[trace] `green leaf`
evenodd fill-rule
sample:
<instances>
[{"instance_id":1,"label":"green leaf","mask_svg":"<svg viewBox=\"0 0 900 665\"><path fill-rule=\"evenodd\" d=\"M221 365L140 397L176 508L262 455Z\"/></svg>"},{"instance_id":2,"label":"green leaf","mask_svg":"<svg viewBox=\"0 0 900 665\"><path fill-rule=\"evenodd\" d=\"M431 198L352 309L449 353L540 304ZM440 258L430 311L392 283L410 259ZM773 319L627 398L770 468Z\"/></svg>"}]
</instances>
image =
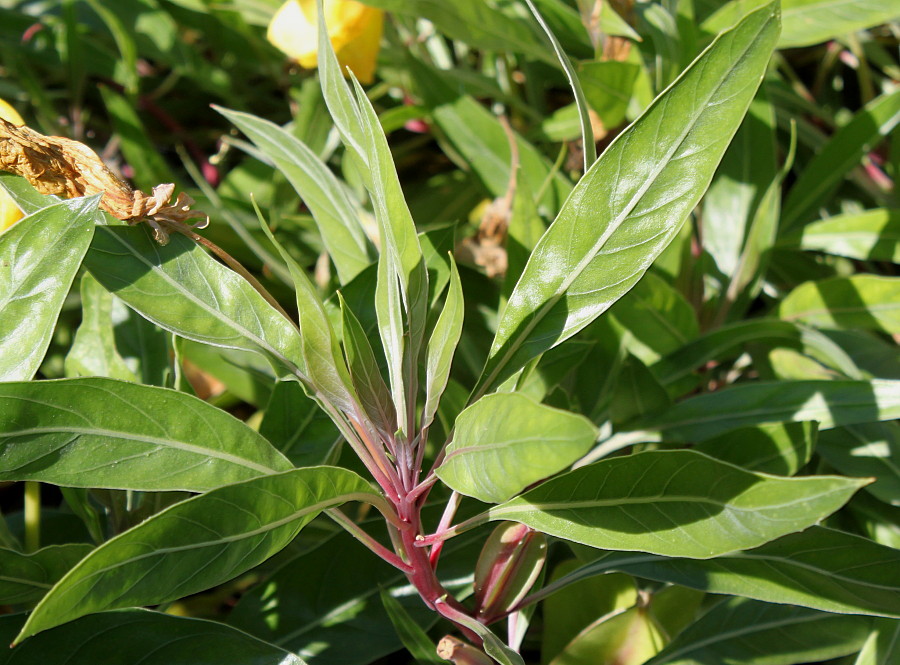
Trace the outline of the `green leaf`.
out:
<instances>
[{"instance_id":1,"label":"green leaf","mask_svg":"<svg viewBox=\"0 0 900 665\"><path fill-rule=\"evenodd\" d=\"M884 332L891 335L900 333L900 278L863 274L847 277L837 277L817 282L807 282L799 286L786 296L778 307L778 317L790 321L798 321L822 328L860 328Z\"/></svg>"},{"instance_id":2,"label":"green leaf","mask_svg":"<svg viewBox=\"0 0 900 665\"><path fill-rule=\"evenodd\" d=\"M626 665L640 665L662 649L665 639L645 608L633 607L611 617L603 617L582 631L552 660L550 665L586 665L599 662Z\"/></svg>"},{"instance_id":3,"label":"green leaf","mask_svg":"<svg viewBox=\"0 0 900 665\"><path fill-rule=\"evenodd\" d=\"M364 412L381 430L385 436L390 436L396 429L396 415L389 388L385 382L368 338L362 326L339 292L339 299L342 317L342 337L349 371Z\"/></svg>"},{"instance_id":4,"label":"green leaf","mask_svg":"<svg viewBox=\"0 0 900 665\"><path fill-rule=\"evenodd\" d=\"M541 663L547 663L560 653L582 630L597 619L625 609L634 605L637 599L637 590L634 579L628 575L612 573L581 579L578 584L568 585L546 598L543 603L544 631L541 646ZM580 567L577 559L570 559L559 564L554 570L550 582L555 582Z\"/></svg>"},{"instance_id":5,"label":"green leaf","mask_svg":"<svg viewBox=\"0 0 900 665\"><path fill-rule=\"evenodd\" d=\"M857 112L851 121L841 127L805 166L790 191L785 201L780 224L782 229L788 229L815 212L816 208L827 202L828 198L850 170L859 163L862 157L876 146L900 121L900 89L877 97ZM900 13L900 0L888 0L897 6Z\"/></svg>"},{"instance_id":6,"label":"green leaf","mask_svg":"<svg viewBox=\"0 0 900 665\"><path fill-rule=\"evenodd\" d=\"M318 400L327 402L347 413L353 413L357 408L357 399L343 355L320 296L306 272L276 239L265 222L258 208L256 208L261 228L280 253L288 267L295 290L298 313L298 322L305 373L312 385L312 391Z\"/></svg>"},{"instance_id":7,"label":"green leaf","mask_svg":"<svg viewBox=\"0 0 900 665\"><path fill-rule=\"evenodd\" d=\"M137 378L116 349L115 334L112 317L113 296L96 281L88 272L81 277L80 291L82 304L82 319L65 360L66 377L91 376L98 376L135 382Z\"/></svg>"},{"instance_id":8,"label":"green leaf","mask_svg":"<svg viewBox=\"0 0 900 665\"><path fill-rule=\"evenodd\" d=\"M818 427L815 421L775 423L740 428L694 445L693 450L749 470L778 475L791 476L808 463L813 451L816 447ZM848 475L872 475L852 473Z\"/></svg>"},{"instance_id":9,"label":"green leaf","mask_svg":"<svg viewBox=\"0 0 900 665\"><path fill-rule=\"evenodd\" d=\"M778 43L778 48L793 48L812 45L848 35L853 32L887 23L900 15L900 3L896 0L884 0L874 3L867 0L782 0L782 33ZM717 11L704 20L700 30L707 33L714 33L731 24L747 12L764 4L766 0L733 0L716 7Z\"/></svg>"},{"instance_id":10,"label":"green leaf","mask_svg":"<svg viewBox=\"0 0 900 665\"><path fill-rule=\"evenodd\" d=\"M873 631L869 636L854 665L889 665L896 662L900 653L900 622L887 620L874 621Z\"/></svg>"},{"instance_id":11,"label":"green leaf","mask_svg":"<svg viewBox=\"0 0 900 665\"><path fill-rule=\"evenodd\" d=\"M475 395L479 395L516 372L530 359L570 337L590 323L630 289L673 238L705 190L763 75L778 32L777 7L773 4L748 16L736 28L723 34L665 91L631 127L618 136L582 179L551 226L536 247L500 319L491 352Z\"/></svg>"},{"instance_id":12,"label":"green leaf","mask_svg":"<svg viewBox=\"0 0 900 665\"><path fill-rule=\"evenodd\" d=\"M259 435L233 416L194 397L176 391L100 378L82 378L0 385L0 480L36 480L74 487L98 487L154 491L175 490L203 491L237 481L291 469L290 463Z\"/></svg>"},{"instance_id":13,"label":"green leaf","mask_svg":"<svg viewBox=\"0 0 900 665\"><path fill-rule=\"evenodd\" d=\"M518 393L498 393L484 397L461 413L456 422L454 439L446 449L446 456L436 471L439 478L456 491L484 502L497 503L505 501L535 482L565 469L585 454L594 443L597 432L592 423L582 416L546 406Z\"/></svg>"},{"instance_id":14,"label":"green leaf","mask_svg":"<svg viewBox=\"0 0 900 665\"><path fill-rule=\"evenodd\" d=\"M380 502L380 497L364 479L349 470L330 467L311 467L263 477L223 487L176 504L98 547L66 575L39 603L15 640L19 642L32 635L91 613L123 607L158 604L196 593L229 580L264 561L285 547L304 527L322 511L349 501Z\"/></svg>"},{"instance_id":15,"label":"green leaf","mask_svg":"<svg viewBox=\"0 0 900 665\"><path fill-rule=\"evenodd\" d=\"M786 247L821 252L860 260L887 261L900 264L900 210L880 208L858 213L848 213L805 225L798 233L783 239L780 244Z\"/></svg>"},{"instance_id":16,"label":"green leaf","mask_svg":"<svg viewBox=\"0 0 900 665\"><path fill-rule=\"evenodd\" d=\"M415 225L403 194L388 143L373 107L358 82L354 79L356 94L366 140L367 162L372 175L371 193L380 231L382 251L388 254L391 269L387 275L393 280L395 273L400 286L406 325L402 332L404 339L403 378L391 374L391 385L399 418L405 401L398 400L399 390L405 390L406 395L415 395L418 354L423 338L428 308L428 276ZM379 326L384 326L382 313L379 309ZM397 423L400 429L407 429L403 421Z\"/></svg>"},{"instance_id":17,"label":"green leaf","mask_svg":"<svg viewBox=\"0 0 900 665\"><path fill-rule=\"evenodd\" d=\"M449 379L453 357L462 333L464 314L464 303L462 287L457 266L450 256L451 273L450 282L445 302L426 347L426 399L421 418L420 429L425 429L431 424L438 409L441 397Z\"/></svg>"},{"instance_id":18,"label":"green leaf","mask_svg":"<svg viewBox=\"0 0 900 665\"><path fill-rule=\"evenodd\" d=\"M694 309L681 294L657 275L648 273L610 309L610 314L629 331L634 338L629 344L630 350L645 363L657 362L660 357L678 350L699 334L699 327Z\"/></svg>"},{"instance_id":19,"label":"green leaf","mask_svg":"<svg viewBox=\"0 0 900 665\"><path fill-rule=\"evenodd\" d=\"M86 266L101 284L147 318L166 330L195 341L221 347L253 351L266 357L278 371L285 371L303 378L299 335L291 323L275 310L242 278L215 260L189 239L176 233L165 247L158 245L144 227L99 227L85 259Z\"/></svg>"},{"instance_id":20,"label":"green leaf","mask_svg":"<svg viewBox=\"0 0 900 665\"><path fill-rule=\"evenodd\" d=\"M0 549L0 602L6 605L30 603L39 599L70 569L93 549L89 544L71 543L62 545L53 545L28 554L6 549Z\"/></svg>"},{"instance_id":21,"label":"green leaf","mask_svg":"<svg viewBox=\"0 0 900 665\"><path fill-rule=\"evenodd\" d=\"M93 235L99 196L52 204L43 210L36 210L18 222L0 236L0 318L3 322L4 334L0 342L0 381L31 380L38 370L50 343L58 316Z\"/></svg>"},{"instance_id":22,"label":"green leaf","mask_svg":"<svg viewBox=\"0 0 900 665\"><path fill-rule=\"evenodd\" d=\"M134 609L103 613L83 618L28 640L12 649L0 649L0 665L24 665L28 663L67 663L71 665L105 665L113 663L140 663L144 665L219 665L230 662L245 665L305 665L304 661L295 655L217 622L176 616L146 610ZM0 618L0 635L10 643L22 621L22 615L10 615Z\"/></svg>"},{"instance_id":23,"label":"green leaf","mask_svg":"<svg viewBox=\"0 0 900 665\"><path fill-rule=\"evenodd\" d=\"M764 644L765 663L772 665L790 665L800 663L824 661L852 653L861 647L868 633L870 622L867 618L829 614L787 605L776 605L741 599L727 599L713 606L696 622L687 628L658 655L648 661L646 665L704 665L710 663L732 663L736 665L759 663Z\"/></svg>"},{"instance_id":24,"label":"green leaf","mask_svg":"<svg viewBox=\"0 0 900 665\"><path fill-rule=\"evenodd\" d=\"M294 557L279 567L265 583L257 586L241 597L228 619L230 625L289 650L322 665L366 665L403 647L378 596L381 589L388 590L419 625L427 630L437 619L437 615L426 607L419 597L410 591L408 580L402 573L365 549L345 532L340 532L323 543ZM437 573L442 584L450 593L459 594L471 588L471 575L480 545L479 539L463 536L446 543Z\"/></svg>"},{"instance_id":25,"label":"green leaf","mask_svg":"<svg viewBox=\"0 0 900 665\"><path fill-rule=\"evenodd\" d=\"M497 117L470 95L463 94L447 82L445 72L433 68L419 60L408 60L409 70L418 93L432 112L433 120L452 146L453 150L462 157L494 197L504 196L508 189L513 165L509 135ZM534 202L554 215L573 188L567 178L558 172L535 146L513 131L519 158L519 170L516 177L531 192L544 194Z\"/></svg>"},{"instance_id":26,"label":"green leaf","mask_svg":"<svg viewBox=\"0 0 900 665\"><path fill-rule=\"evenodd\" d=\"M816 448L816 452L841 473L854 476L867 476L875 478L875 482L865 488L868 492L888 504L900 506L900 426L894 422L868 423L836 429L823 433Z\"/></svg>"},{"instance_id":27,"label":"green leaf","mask_svg":"<svg viewBox=\"0 0 900 665\"><path fill-rule=\"evenodd\" d=\"M297 467L312 466L329 463L337 450L342 438L334 424L312 399L307 396L297 381L279 381L274 386L259 429L260 434L267 439Z\"/></svg>"},{"instance_id":28,"label":"green leaf","mask_svg":"<svg viewBox=\"0 0 900 665\"><path fill-rule=\"evenodd\" d=\"M112 121L114 132L121 142L121 150L125 159L134 172L134 186L148 192L157 184L173 181L172 174L158 148L147 135L146 130L136 109L134 97L130 98L121 95L104 85L98 86L103 98L103 103ZM89 0L92 6L106 21L108 16L114 21L116 17L106 10L98 0ZM137 94L137 72L135 66L130 64L135 75L134 87L128 92L133 95ZM118 29L122 30L124 41L131 38L119 24Z\"/></svg>"},{"instance_id":29,"label":"green leaf","mask_svg":"<svg viewBox=\"0 0 900 665\"><path fill-rule=\"evenodd\" d=\"M622 124L625 118L634 87L641 70L641 66L635 63L609 60L582 62L578 64L578 74L587 101L600 118L605 128L615 128ZM600 11L605 11L611 6L605 3ZM606 33L606 24L602 25Z\"/></svg>"},{"instance_id":30,"label":"green leaf","mask_svg":"<svg viewBox=\"0 0 900 665\"><path fill-rule=\"evenodd\" d=\"M844 374L853 378L863 378L853 360L836 344L823 334L813 329L790 322L771 319L751 319L727 325L694 339L650 367L664 385L670 386L712 360L725 360L729 354L737 355L736 351L749 342L798 348L819 358L828 360Z\"/></svg>"},{"instance_id":31,"label":"green leaf","mask_svg":"<svg viewBox=\"0 0 900 665\"><path fill-rule=\"evenodd\" d=\"M252 115L218 107L214 107L250 138L263 154L273 162L293 186L313 215L329 255L334 263L340 282L344 285L373 262L371 244L364 233L360 221L361 209L350 200L345 188L322 160L299 139L275 124Z\"/></svg>"},{"instance_id":32,"label":"green leaf","mask_svg":"<svg viewBox=\"0 0 900 665\"><path fill-rule=\"evenodd\" d=\"M873 3L867 0L782 0L783 32L778 44L779 48L794 48L818 43L895 20L900 13L900 2L896 0L882 0Z\"/></svg>"},{"instance_id":33,"label":"green leaf","mask_svg":"<svg viewBox=\"0 0 900 665\"><path fill-rule=\"evenodd\" d=\"M417 663L431 663L435 665L445 665L446 661L436 654L435 645L421 627L412 618L397 599L388 592L382 589L380 594L382 603L391 620L394 629L411 655L415 658Z\"/></svg>"},{"instance_id":34,"label":"green leaf","mask_svg":"<svg viewBox=\"0 0 900 665\"><path fill-rule=\"evenodd\" d=\"M844 381L810 380L802 381L762 382L737 385L721 391L697 396L675 405L661 415L650 418L640 424L643 429L661 430L667 439L683 441L704 440L739 427L757 424L817 420L821 431L838 426L900 418L900 381L883 380L863 381Z\"/></svg>"},{"instance_id":35,"label":"green leaf","mask_svg":"<svg viewBox=\"0 0 900 665\"><path fill-rule=\"evenodd\" d=\"M512 500L488 510L489 520L515 520L554 536L595 547L704 559L754 547L816 523L842 506L867 480L827 476L788 479L753 473L688 450L653 451L609 459L580 468L546 482Z\"/></svg>"},{"instance_id":36,"label":"green leaf","mask_svg":"<svg viewBox=\"0 0 900 665\"><path fill-rule=\"evenodd\" d=\"M506 14L483 0L456 0L450 3L439 0L364 0L365 4L418 19L422 18L431 21L439 31L452 39L457 39L478 48L504 52L519 52L553 64L555 58L537 33L526 20Z\"/></svg>"},{"instance_id":37,"label":"green leaf","mask_svg":"<svg viewBox=\"0 0 900 665\"><path fill-rule=\"evenodd\" d=\"M738 595L769 602L794 604L830 612L900 617L900 552L862 537L814 525L801 533L790 534L752 550L734 553L707 560L669 558L646 554L603 552L592 562L560 581L560 585L574 583L591 576L611 571L620 571L650 579L678 584L712 593Z\"/></svg>"},{"instance_id":38,"label":"green leaf","mask_svg":"<svg viewBox=\"0 0 900 665\"><path fill-rule=\"evenodd\" d=\"M591 123L587 101L578 76L572 63L551 29L532 0L526 0L526 3L548 38L559 62L567 78L575 99L575 103L578 111L582 142L584 166L584 171L587 172L596 159L596 144Z\"/></svg>"}]
</instances>

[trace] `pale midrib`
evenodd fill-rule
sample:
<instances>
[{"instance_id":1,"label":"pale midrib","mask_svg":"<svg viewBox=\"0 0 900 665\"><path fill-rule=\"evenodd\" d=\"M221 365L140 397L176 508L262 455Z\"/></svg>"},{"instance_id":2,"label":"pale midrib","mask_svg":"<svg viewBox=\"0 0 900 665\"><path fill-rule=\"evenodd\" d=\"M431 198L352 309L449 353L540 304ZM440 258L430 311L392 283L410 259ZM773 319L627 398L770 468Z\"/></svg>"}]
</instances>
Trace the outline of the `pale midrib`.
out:
<instances>
[{"instance_id":1,"label":"pale midrib","mask_svg":"<svg viewBox=\"0 0 900 665\"><path fill-rule=\"evenodd\" d=\"M716 631L714 635L705 639L696 640L682 648L665 654L669 662L675 660L682 654L689 654L711 645L747 635L752 635L757 632L773 628L784 628L829 618L827 614L816 613L811 615L761 623L756 623L725 631Z\"/></svg>"},{"instance_id":2,"label":"pale midrib","mask_svg":"<svg viewBox=\"0 0 900 665\"><path fill-rule=\"evenodd\" d=\"M237 542L262 535L298 520L312 513L318 513L333 505L350 501L368 502L374 497L371 493L356 492L342 495L307 506L280 519L266 524L256 529L229 536L225 536L209 541L197 542L178 547L160 548L143 554L118 561L114 564L94 571L78 581L82 583L104 573L153 557L194 550ZM82 566L78 565L58 583L61 588L68 577L74 577ZM117 538L106 542L106 546L116 542ZM121 535L127 537L130 531ZM38 614L36 609L32 616ZM91 557L84 560L89 562Z\"/></svg>"},{"instance_id":3,"label":"pale midrib","mask_svg":"<svg viewBox=\"0 0 900 665\"><path fill-rule=\"evenodd\" d=\"M660 162L660 166L651 173L626 206L622 213L616 217L590 250L563 281L557 291L540 309L514 341L507 352L484 382L483 387L489 386L510 360L520 349L531 332L539 324L591 262L613 234L619 229L643 197L655 183L661 173L669 166L671 159L697 124L698 120L708 109L709 103L729 79L724 75L721 80L710 93L683 132L673 144L672 148ZM742 62L768 24L766 24L734 62L731 71L737 68L737 64ZM621 138L628 139L629 133L616 138L616 143ZM682 77L678 77L669 89L678 84ZM528 270L529 265L525 266L523 276Z\"/></svg>"},{"instance_id":4,"label":"pale midrib","mask_svg":"<svg viewBox=\"0 0 900 665\"><path fill-rule=\"evenodd\" d=\"M264 474L274 474L283 471L269 467L235 455L176 440L92 427L45 427L43 428L31 428L23 430L2 432L2 436L7 439L19 437L60 433L84 436L102 436L111 438L138 442L183 451L189 453L217 459L248 468ZM111 459L110 465L116 461Z\"/></svg>"},{"instance_id":5,"label":"pale midrib","mask_svg":"<svg viewBox=\"0 0 900 665\"><path fill-rule=\"evenodd\" d=\"M498 517L510 514L517 514L531 510L543 512L615 507L664 503L688 503L714 506L724 511L758 514L760 510L782 509L798 503L806 503L813 499L840 491L845 488L837 487L813 497L807 496L797 500L779 504L770 504L745 508L731 503L725 503L702 496L662 495L642 497L616 497L609 499L596 499L577 501L547 502L544 503L513 499L514 504L498 506L487 511L492 521Z\"/></svg>"}]
</instances>

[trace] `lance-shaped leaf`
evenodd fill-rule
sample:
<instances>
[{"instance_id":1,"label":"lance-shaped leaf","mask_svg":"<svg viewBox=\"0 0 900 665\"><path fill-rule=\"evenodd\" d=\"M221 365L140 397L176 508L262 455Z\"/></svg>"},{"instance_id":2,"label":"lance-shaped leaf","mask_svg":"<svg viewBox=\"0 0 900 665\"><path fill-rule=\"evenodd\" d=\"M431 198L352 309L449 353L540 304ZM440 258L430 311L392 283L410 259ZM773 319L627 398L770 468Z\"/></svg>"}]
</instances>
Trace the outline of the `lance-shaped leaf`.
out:
<instances>
[{"instance_id":1,"label":"lance-shaped leaf","mask_svg":"<svg viewBox=\"0 0 900 665\"><path fill-rule=\"evenodd\" d=\"M532 358L580 331L633 286L670 242L707 187L717 165L759 85L778 33L778 12L776 3L754 12L721 36L662 94L632 126L616 138L581 181L535 249L504 310L476 396L510 376Z\"/></svg>"},{"instance_id":2,"label":"lance-shaped leaf","mask_svg":"<svg viewBox=\"0 0 900 665\"><path fill-rule=\"evenodd\" d=\"M316 394L346 412L354 412L356 405L356 397L344 359L323 304L315 287L306 273L276 239L262 217L260 210L256 208L261 228L280 253L288 268L295 288L301 349L305 371Z\"/></svg>"},{"instance_id":3,"label":"lance-shaped leaf","mask_svg":"<svg viewBox=\"0 0 900 665\"><path fill-rule=\"evenodd\" d=\"M36 601L42 596L70 569L92 549L91 545L79 543L70 543L62 545L52 545L29 554L7 549L0 549L0 604L21 604Z\"/></svg>"},{"instance_id":4,"label":"lance-shaped leaf","mask_svg":"<svg viewBox=\"0 0 900 665\"><path fill-rule=\"evenodd\" d=\"M23 665L42 662L76 665L119 663L140 663L144 665L219 665L230 662L245 665L306 665L301 658L282 649L218 622L175 616L153 611L136 609L107 612L83 618L33 638L13 649L0 649L0 665ZM0 618L0 639L5 638L4 645L12 640L24 619L22 615L9 615Z\"/></svg>"},{"instance_id":5,"label":"lance-shaped leaf","mask_svg":"<svg viewBox=\"0 0 900 665\"><path fill-rule=\"evenodd\" d=\"M279 126L255 116L218 107L214 107L249 137L265 156L269 158L291 183L311 212L342 284L346 284L373 261L371 244L363 231L360 221L361 209L352 203L345 189L327 166L307 145Z\"/></svg>"},{"instance_id":6,"label":"lance-shaped leaf","mask_svg":"<svg viewBox=\"0 0 900 665\"><path fill-rule=\"evenodd\" d=\"M862 377L853 361L842 348L819 331L791 322L772 319L751 319L723 326L689 342L660 360L650 368L664 385L669 385L684 377L713 359L722 360L729 354L737 355L737 350L749 342L760 342L775 346L787 346L800 349L827 362L852 379Z\"/></svg>"},{"instance_id":7,"label":"lance-shaped leaf","mask_svg":"<svg viewBox=\"0 0 900 665\"><path fill-rule=\"evenodd\" d=\"M113 296L94 279L88 272L81 277L80 291L82 304L82 319L65 360L66 375L70 377L81 376L100 376L129 381L136 381L135 373L130 369L116 348L114 328L112 319L113 303Z\"/></svg>"},{"instance_id":8,"label":"lance-shaped leaf","mask_svg":"<svg viewBox=\"0 0 900 665\"><path fill-rule=\"evenodd\" d=\"M641 428L663 431L664 438L685 441L704 440L738 427L757 424L817 420L821 431L838 426L877 421L892 420L900 417L900 380L851 381L803 380L798 381L764 382L738 385L725 390L697 396L675 405L658 416L650 418L640 424Z\"/></svg>"},{"instance_id":9,"label":"lance-shaped leaf","mask_svg":"<svg viewBox=\"0 0 900 665\"><path fill-rule=\"evenodd\" d=\"M435 473L449 486L459 492L485 502L498 503L505 501L535 482L565 469L586 453L594 443L597 433L593 424L582 416L543 405L531 398L518 393L498 393L484 397L461 413L456 422L454 438L446 450L446 457Z\"/></svg>"},{"instance_id":10,"label":"lance-shaped leaf","mask_svg":"<svg viewBox=\"0 0 900 665\"><path fill-rule=\"evenodd\" d=\"M0 319L3 323L4 333L0 340L0 381L30 380L38 370L48 347L61 309L93 235L99 196L56 203L31 213L0 236Z\"/></svg>"},{"instance_id":11,"label":"lance-shaped leaf","mask_svg":"<svg viewBox=\"0 0 900 665\"><path fill-rule=\"evenodd\" d=\"M864 261L869 260L889 261L900 264L900 210L880 208L858 213L851 213L840 215L806 225L797 233L784 238L780 244L787 247L816 251L847 257Z\"/></svg>"},{"instance_id":12,"label":"lance-shaped leaf","mask_svg":"<svg viewBox=\"0 0 900 665\"><path fill-rule=\"evenodd\" d=\"M291 463L261 436L228 413L182 392L101 378L82 378L49 381L0 384L0 480L36 480L72 487L96 487L153 491L170 490L204 491L230 483L290 469Z\"/></svg>"},{"instance_id":13,"label":"lance-shaped leaf","mask_svg":"<svg viewBox=\"0 0 900 665\"><path fill-rule=\"evenodd\" d=\"M393 434L396 424L396 414L389 389L382 376L373 350L362 326L339 292L339 300L342 317L342 337L350 375L365 414L377 424L385 435Z\"/></svg>"},{"instance_id":14,"label":"lance-shaped leaf","mask_svg":"<svg viewBox=\"0 0 900 665\"><path fill-rule=\"evenodd\" d=\"M423 429L429 426L437 412L440 400L449 379L452 360L461 336L464 316L464 304L462 287L457 267L451 256L450 260L451 272L449 288L445 302L427 345L426 354L426 400L423 408L420 426Z\"/></svg>"},{"instance_id":15,"label":"lance-shaped leaf","mask_svg":"<svg viewBox=\"0 0 900 665\"><path fill-rule=\"evenodd\" d=\"M402 191L388 143L375 111L358 82L354 79L359 110L366 142L368 165L373 177L370 190L379 226L383 252L389 254L391 271L386 274L390 280L395 273L400 287L405 314L403 368L403 377L391 376L392 391L397 395L399 385L404 386L408 395L415 395L418 353L423 339L428 307L428 277L424 257L413 220ZM381 328L382 314L379 307L379 324ZM395 406L401 407L395 397ZM397 423L402 429L404 423Z\"/></svg>"},{"instance_id":16,"label":"lance-shaped leaf","mask_svg":"<svg viewBox=\"0 0 900 665\"><path fill-rule=\"evenodd\" d=\"M868 423L830 430L822 436L815 451L824 458L829 464L842 473L857 476L874 476L877 480L865 489L881 500L892 505L900 506L900 426L896 422Z\"/></svg>"},{"instance_id":17,"label":"lance-shaped leaf","mask_svg":"<svg viewBox=\"0 0 900 665\"><path fill-rule=\"evenodd\" d=\"M31 635L91 613L112 609L163 603L204 590L228 580L261 563L285 547L301 529L325 509L350 501L381 502L380 497L364 479L349 470L332 467L309 467L229 485L174 505L100 546L68 573L39 603L16 639L18 643Z\"/></svg>"},{"instance_id":18,"label":"lance-shaped leaf","mask_svg":"<svg viewBox=\"0 0 900 665\"><path fill-rule=\"evenodd\" d=\"M822 328L864 328L892 334L900 333L900 278L884 277L866 274L847 277L837 277L817 282L807 282L799 286L786 296L778 308L779 317L786 320L802 322Z\"/></svg>"},{"instance_id":19,"label":"lance-shaped leaf","mask_svg":"<svg viewBox=\"0 0 900 665\"><path fill-rule=\"evenodd\" d=\"M862 157L874 147L900 123L900 91L895 90L877 97L860 110L852 120L840 128L804 168L786 198L780 224L786 229L801 221L818 206L824 203L841 182L848 171L859 163ZM900 10L900 3L893 1Z\"/></svg>"},{"instance_id":20,"label":"lance-shaped leaf","mask_svg":"<svg viewBox=\"0 0 900 665\"><path fill-rule=\"evenodd\" d=\"M720 602L708 610L706 614L676 637L664 650L648 661L646 665L706 665L710 663L750 664L760 662L761 645L765 645L765 662L784 665L827 660L852 653L861 647L869 633L870 620L863 617L829 614L804 608L763 603L742 599L729 599Z\"/></svg>"},{"instance_id":21,"label":"lance-shaped leaf","mask_svg":"<svg viewBox=\"0 0 900 665\"><path fill-rule=\"evenodd\" d=\"M802 532L790 534L754 549L705 560L662 557L643 553L602 552L592 561L556 583L559 588L605 572L617 571L719 594L739 595L764 601L793 604L830 612L900 617L900 552L862 537L819 526L814 526Z\"/></svg>"},{"instance_id":22,"label":"lance-shaped leaf","mask_svg":"<svg viewBox=\"0 0 900 665\"><path fill-rule=\"evenodd\" d=\"M244 279L215 260L188 238L175 233L167 245L161 246L153 240L146 229L139 227L98 227L85 260L86 266L100 283L145 317L163 328L183 337L210 345L256 352L267 358L277 370L303 377L299 335L290 322L279 313Z\"/></svg>"},{"instance_id":23,"label":"lance-shaped leaf","mask_svg":"<svg viewBox=\"0 0 900 665\"><path fill-rule=\"evenodd\" d=\"M554 536L603 549L627 550L702 559L756 546L815 524L839 508L868 480L830 476L783 478L750 472L688 450L648 452L600 461L560 476L486 512L490 520L515 520Z\"/></svg>"},{"instance_id":24,"label":"lance-shaped leaf","mask_svg":"<svg viewBox=\"0 0 900 665\"><path fill-rule=\"evenodd\" d=\"M854 665L890 665L897 662L900 657L900 621L881 620L873 622L872 631L857 658Z\"/></svg>"}]
</instances>

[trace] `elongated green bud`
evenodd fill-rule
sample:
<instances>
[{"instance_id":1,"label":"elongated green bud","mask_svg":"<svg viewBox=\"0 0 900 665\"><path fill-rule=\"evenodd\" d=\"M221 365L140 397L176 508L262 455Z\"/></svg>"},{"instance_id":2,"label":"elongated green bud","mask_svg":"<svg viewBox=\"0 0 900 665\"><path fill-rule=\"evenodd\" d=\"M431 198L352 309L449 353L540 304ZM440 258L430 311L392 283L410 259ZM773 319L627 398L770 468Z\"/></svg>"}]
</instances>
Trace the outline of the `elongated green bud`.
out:
<instances>
[{"instance_id":1,"label":"elongated green bud","mask_svg":"<svg viewBox=\"0 0 900 665\"><path fill-rule=\"evenodd\" d=\"M545 535L522 524L509 522L500 525L494 530L484 545L475 569L475 600L478 617L487 623L508 613L528 592L537 578L544 564L547 548Z\"/></svg>"}]
</instances>

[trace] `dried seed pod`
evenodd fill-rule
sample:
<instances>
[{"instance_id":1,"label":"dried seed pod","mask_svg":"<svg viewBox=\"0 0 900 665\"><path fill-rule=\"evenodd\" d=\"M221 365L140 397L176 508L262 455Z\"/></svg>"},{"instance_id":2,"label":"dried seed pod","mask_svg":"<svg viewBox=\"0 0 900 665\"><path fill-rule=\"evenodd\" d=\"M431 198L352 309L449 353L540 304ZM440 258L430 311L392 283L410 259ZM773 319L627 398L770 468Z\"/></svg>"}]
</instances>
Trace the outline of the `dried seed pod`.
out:
<instances>
[{"instance_id":1,"label":"dried seed pod","mask_svg":"<svg viewBox=\"0 0 900 665\"><path fill-rule=\"evenodd\" d=\"M181 192L173 203L169 203L174 192L174 184L162 184L154 187L151 196L136 190L110 171L95 152L82 143L62 137L47 137L26 126L18 126L0 118L0 169L22 176L40 193L70 198L103 193L100 203L101 208L118 219L132 223L148 221L158 242L164 244L168 241L167 224L185 224L187 220L200 218L209 221L205 213L190 210L193 200Z\"/></svg>"}]
</instances>

